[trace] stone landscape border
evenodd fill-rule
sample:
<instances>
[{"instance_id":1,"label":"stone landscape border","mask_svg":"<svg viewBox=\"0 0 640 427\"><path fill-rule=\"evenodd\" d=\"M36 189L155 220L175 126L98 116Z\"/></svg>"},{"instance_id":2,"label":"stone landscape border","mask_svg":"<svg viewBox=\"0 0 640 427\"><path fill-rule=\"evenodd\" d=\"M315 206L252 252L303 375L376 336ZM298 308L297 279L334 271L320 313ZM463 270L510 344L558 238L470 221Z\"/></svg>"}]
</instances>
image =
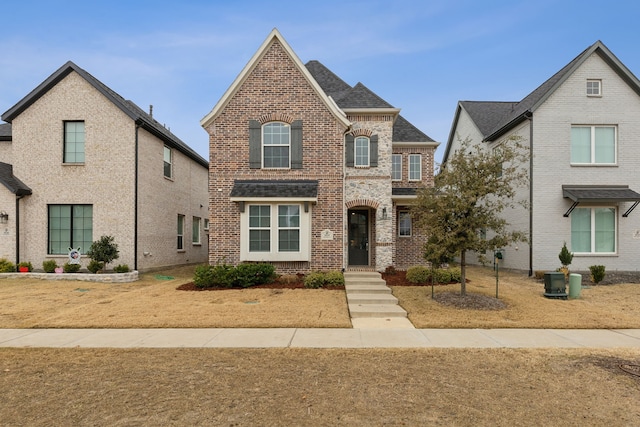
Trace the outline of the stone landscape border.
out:
<instances>
[{"instance_id":1,"label":"stone landscape border","mask_svg":"<svg viewBox=\"0 0 640 427\"><path fill-rule=\"evenodd\" d=\"M111 283L127 283L136 281L139 279L138 270L125 273L108 273L102 274L80 273L60 273L62 274L52 273L26 272L4 273L0 273L0 279L10 279L33 278L44 280L73 280L90 282Z\"/></svg>"}]
</instances>

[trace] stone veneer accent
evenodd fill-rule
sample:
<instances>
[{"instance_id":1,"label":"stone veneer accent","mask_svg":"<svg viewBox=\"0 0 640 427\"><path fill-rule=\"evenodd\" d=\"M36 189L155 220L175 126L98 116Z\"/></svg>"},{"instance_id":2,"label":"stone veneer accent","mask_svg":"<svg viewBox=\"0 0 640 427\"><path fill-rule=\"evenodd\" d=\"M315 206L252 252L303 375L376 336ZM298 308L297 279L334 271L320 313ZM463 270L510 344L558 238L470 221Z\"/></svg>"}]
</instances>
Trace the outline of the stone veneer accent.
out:
<instances>
[{"instance_id":1,"label":"stone veneer accent","mask_svg":"<svg viewBox=\"0 0 640 427\"><path fill-rule=\"evenodd\" d=\"M44 280L70 280L105 283L127 283L137 281L139 278L138 270L126 273L110 273L102 274L80 273L64 273L60 274L52 273L40 273L36 272L18 273L0 273L0 280L5 279L10 279L33 278Z\"/></svg>"}]
</instances>

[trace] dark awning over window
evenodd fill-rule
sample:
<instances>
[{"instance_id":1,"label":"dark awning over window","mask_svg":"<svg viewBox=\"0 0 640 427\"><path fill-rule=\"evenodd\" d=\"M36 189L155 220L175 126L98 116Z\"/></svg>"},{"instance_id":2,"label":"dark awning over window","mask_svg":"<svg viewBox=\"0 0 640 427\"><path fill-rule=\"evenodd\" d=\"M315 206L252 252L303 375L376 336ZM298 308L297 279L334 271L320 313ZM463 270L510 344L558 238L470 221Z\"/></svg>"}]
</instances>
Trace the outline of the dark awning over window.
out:
<instances>
[{"instance_id":1,"label":"dark awning over window","mask_svg":"<svg viewBox=\"0 0 640 427\"><path fill-rule=\"evenodd\" d=\"M622 215L626 218L630 213L640 202L640 194L626 186L622 185L598 186L578 186L562 185L563 198L568 198L574 202L568 211L563 216L568 217L575 207L580 203L599 203L634 202L632 206Z\"/></svg>"},{"instance_id":2,"label":"dark awning over window","mask_svg":"<svg viewBox=\"0 0 640 427\"><path fill-rule=\"evenodd\" d=\"M316 199L318 191L318 180L235 180L230 196L232 200L252 199L261 198L288 198L311 199Z\"/></svg>"}]
</instances>

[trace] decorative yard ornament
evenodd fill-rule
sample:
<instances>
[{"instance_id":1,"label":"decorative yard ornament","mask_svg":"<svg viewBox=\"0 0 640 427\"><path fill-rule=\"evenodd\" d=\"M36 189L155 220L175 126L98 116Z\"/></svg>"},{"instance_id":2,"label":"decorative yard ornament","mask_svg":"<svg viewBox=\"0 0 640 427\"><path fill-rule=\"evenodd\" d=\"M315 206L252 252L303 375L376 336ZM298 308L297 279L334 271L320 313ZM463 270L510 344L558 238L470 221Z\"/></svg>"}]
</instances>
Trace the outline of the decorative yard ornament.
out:
<instances>
[{"instance_id":1,"label":"decorative yard ornament","mask_svg":"<svg viewBox=\"0 0 640 427\"><path fill-rule=\"evenodd\" d=\"M70 247L68 248L69 252L68 256L69 258L69 264L80 264L81 252L80 253L81 248L79 247L76 249Z\"/></svg>"}]
</instances>

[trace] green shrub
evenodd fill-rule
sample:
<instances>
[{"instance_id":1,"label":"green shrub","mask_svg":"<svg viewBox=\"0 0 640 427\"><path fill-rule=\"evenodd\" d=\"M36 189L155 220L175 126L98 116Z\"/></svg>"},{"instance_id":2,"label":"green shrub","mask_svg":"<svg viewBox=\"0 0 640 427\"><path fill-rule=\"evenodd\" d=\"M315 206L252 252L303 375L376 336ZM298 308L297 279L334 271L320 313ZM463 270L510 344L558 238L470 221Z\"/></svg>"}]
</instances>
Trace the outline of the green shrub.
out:
<instances>
[{"instance_id":1,"label":"green shrub","mask_svg":"<svg viewBox=\"0 0 640 427\"><path fill-rule=\"evenodd\" d=\"M214 286L214 275L212 266L208 265L200 265L195 268L194 278L193 281L195 286L199 288L205 288Z\"/></svg>"},{"instance_id":2,"label":"green shrub","mask_svg":"<svg viewBox=\"0 0 640 427\"><path fill-rule=\"evenodd\" d=\"M224 264L221 264L211 267L211 285L207 287L217 287L230 288L234 286L236 278L236 271L234 267L229 265Z\"/></svg>"},{"instance_id":3,"label":"green shrub","mask_svg":"<svg viewBox=\"0 0 640 427\"><path fill-rule=\"evenodd\" d=\"M316 272L312 272L306 275L304 279L304 287L306 288L315 289L320 288L324 286L326 280L325 273L317 271Z\"/></svg>"},{"instance_id":4,"label":"green shrub","mask_svg":"<svg viewBox=\"0 0 640 427\"><path fill-rule=\"evenodd\" d=\"M573 258L573 254L569 251L566 245L565 241L563 245L559 254L559 259L563 267L566 267L571 264Z\"/></svg>"},{"instance_id":5,"label":"green shrub","mask_svg":"<svg viewBox=\"0 0 640 427\"><path fill-rule=\"evenodd\" d=\"M99 271L103 269L105 263L92 259L89 263L87 267L87 268L90 272L95 274Z\"/></svg>"},{"instance_id":6,"label":"green shrub","mask_svg":"<svg viewBox=\"0 0 640 427\"><path fill-rule=\"evenodd\" d=\"M130 271L130 269L128 265L126 264L120 264L114 267L114 272L117 273L126 273Z\"/></svg>"},{"instance_id":7,"label":"green shrub","mask_svg":"<svg viewBox=\"0 0 640 427\"><path fill-rule=\"evenodd\" d=\"M433 273L434 275L433 279L435 283L446 284L451 282L452 280L452 276L450 270L441 268L437 269L435 269Z\"/></svg>"},{"instance_id":8,"label":"green shrub","mask_svg":"<svg viewBox=\"0 0 640 427\"><path fill-rule=\"evenodd\" d=\"M272 264L262 263L257 264L240 264L235 269L235 277L234 286L238 286L244 288L263 284L271 282L275 279L275 268Z\"/></svg>"},{"instance_id":9,"label":"green shrub","mask_svg":"<svg viewBox=\"0 0 640 427\"><path fill-rule=\"evenodd\" d=\"M451 275L451 279L449 279L453 282L460 283L462 279L462 275L461 268L459 267L451 267L450 266L449 271Z\"/></svg>"},{"instance_id":10,"label":"green shrub","mask_svg":"<svg viewBox=\"0 0 640 427\"><path fill-rule=\"evenodd\" d=\"M30 273L33 269L33 267L31 263L32 262L25 262L23 261L18 263L18 268L22 267L26 267Z\"/></svg>"},{"instance_id":11,"label":"green shrub","mask_svg":"<svg viewBox=\"0 0 640 427\"><path fill-rule=\"evenodd\" d=\"M104 267L108 264L119 257L118 245L114 243L114 236L106 236L102 235L99 240L93 242L86 254L90 259L97 261L102 262Z\"/></svg>"},{"instance_id":12,"label":"green shrub","mask_svg":"<svg viewBox=\"0 0 640 427\"><path fill-rule=\"evenodd\" d=\"M54 273L56 268L58 267L57 262L54 260L46 260L44 261L43 262L43 269L45 273Z\"/></svg>"},{"instance_id":13,"label":"green shrub","mask_svg":"<svg viewBox=\"0 0 640 427\"><path fill-rule=\"evenodd\" d=\"M0 260L0 273L3 273L16 272L16 267L13 263L3 258L1 259Z\"/></svg>"},{"instance_id":14,"label":"green shrub","mask_svg":"<svg viewBox=\"0 0 640 427\"><path fill-rule=\"evenodd\" d=\"M589 267L589 269L591 274L591 278L592 282L596 284L603 280L605 276L605 266L603 265L593 265Z\"/></svg>"},{"instance_id":15,"label":"green shrub","mask_svg":"<svg viewBox=\"0 0 640 427\"><path fill-rule=\"evenodd\" d=\"M425 284L429 282L431 278L431 270L426 267L422 266L413 266L408 269L406 274L406 278L409 282L419 284Z\"/></svg>"},{"instance_id":16,"label":"green shrub","mask_svg":"<svg viewBox=\"0 0 640 427\"><path fill-rule=\"evenodd\" d=\"M330 271L325 274L325 285L329 287L344 286L345 282L343 273L339 271Z\"/></svg>"},{"instance_id":17,"label":"green shrub","mask_svg":"<svg viewBox=\"0 0 640 427\"><path fill-rule=\"evenodd\" d=\"M80 269L80 264L75 264L65 263L63 266L63 271L66 273L77 273Z\"/></svg>"}]
</instances>

